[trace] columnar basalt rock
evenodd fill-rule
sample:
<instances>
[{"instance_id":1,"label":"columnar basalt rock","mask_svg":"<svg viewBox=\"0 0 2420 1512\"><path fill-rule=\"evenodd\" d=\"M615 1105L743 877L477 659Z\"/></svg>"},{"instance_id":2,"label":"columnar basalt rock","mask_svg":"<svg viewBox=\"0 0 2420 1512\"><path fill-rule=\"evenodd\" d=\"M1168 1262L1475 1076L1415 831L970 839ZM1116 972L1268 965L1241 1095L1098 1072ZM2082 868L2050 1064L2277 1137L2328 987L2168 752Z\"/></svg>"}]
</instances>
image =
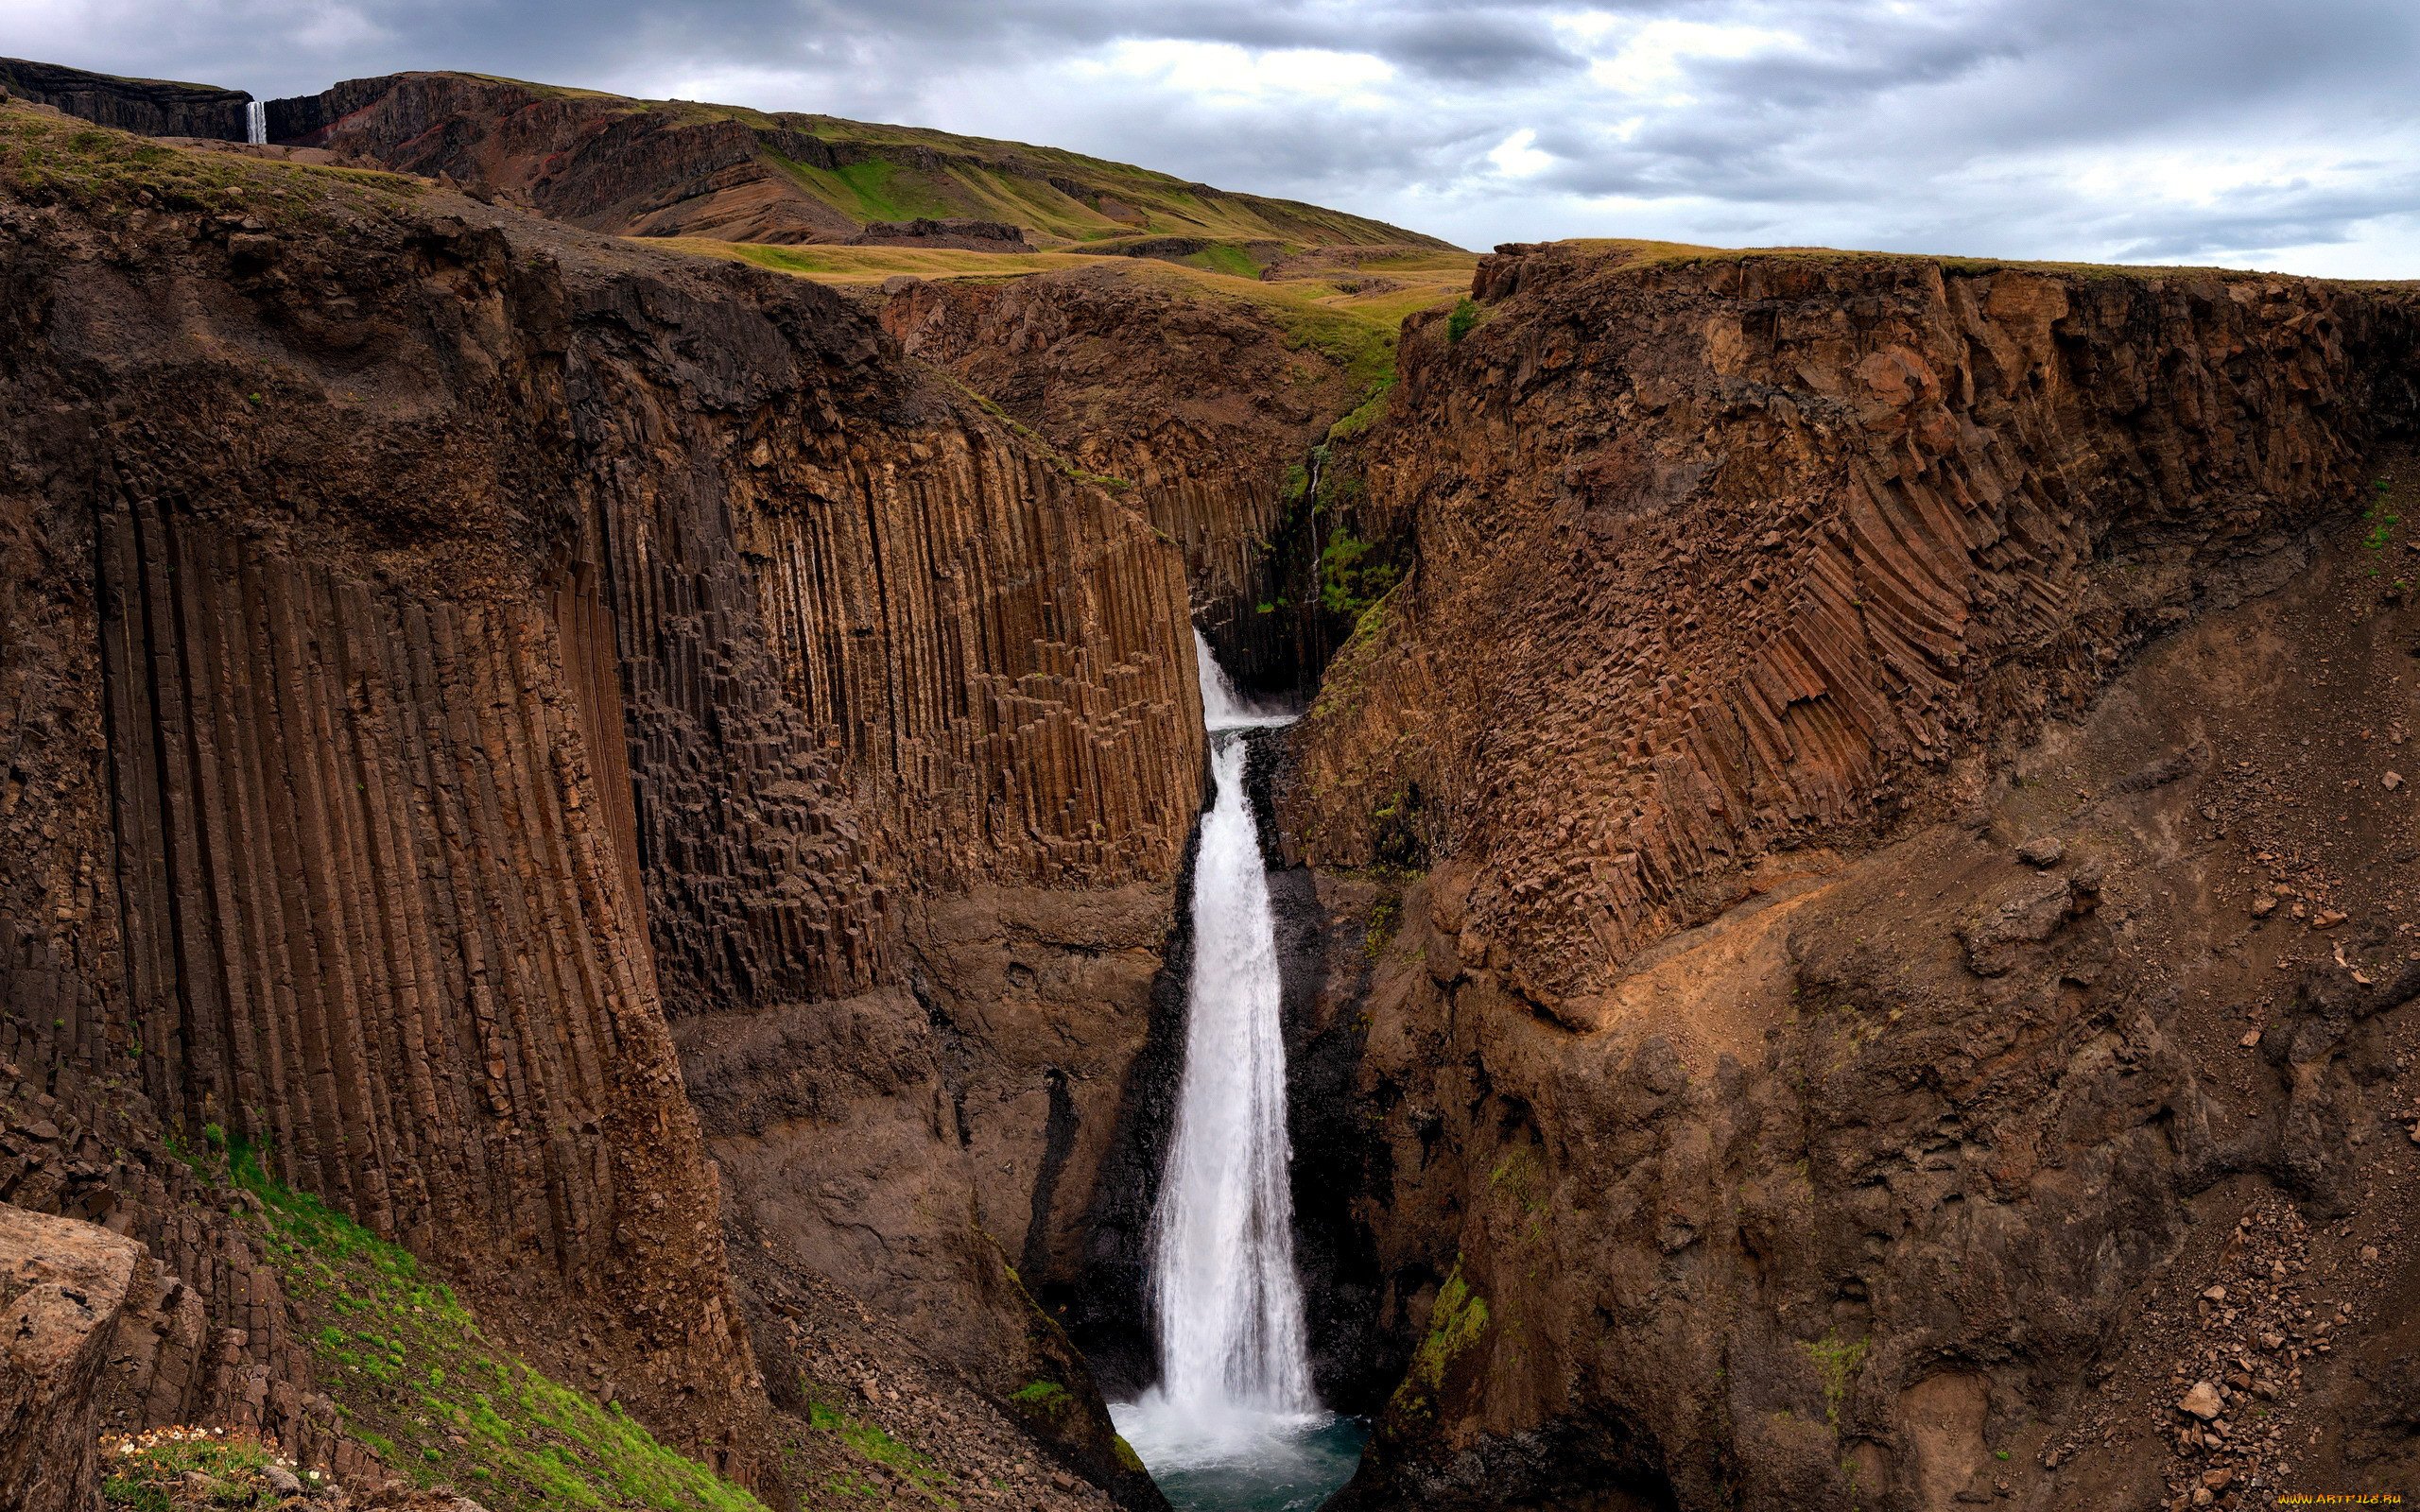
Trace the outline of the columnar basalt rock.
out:
<instances>
[{"instance_id":1,"label":"columnar basalt rock","mask_svg":"<svg viewBox=\"0 0 2420 1512\"><path fill-rule=\"evenodd\" d=\"M1315 863L1367 866L1407 827L1426 849L1474 860L1473 928L1514 957L1544 1001L1587 997L1629 955L1815 862L1815 846L1860 843L1939 803L1943 777L1964 753L2089 696L2127 649L2201 604L2204 575L2350 498L2377 420L2373 393L2411 342L2409 300L2343 286L2238 275L2090 275L1899 259L1774 256L1630 263L1580 246L1499 253L1478 274L1489 318L1458 343L1438 318L1414 318L1389 430L1366 453L1373 511L1419 542L1419 569L1338 668L1306 727L1285 827Z\"/></svg>"},{"instance_id":2,"label":"columnar basalt rock","mask_svg":"<svg viewBox=\"0 0 2420 1512\"><path fill-rule=\"evenodd\" d=\"M1115 479L1122 498L1183 550L1206 629L1230 670L1258 684L1290 687L1315 679L1322 648L1306 630L1310 602L1274 608L1293 589L1275 545L1288 524L1307 531L1301 469L1330 424L1360 399L1340 362L1293 336L1272 317L1233 299L1205 294L1182 277L1144 267L1112 266L1050 273L1007 282L897 280L886 284L880 304L882 323L911 354L932 361L1046 438L1079 469Z\"/></svg>"},{"instance_id":3,"label":"columnar basalt rock","mask_svg":"<svg viewBox=\"0 0 2420 1512\"><path fill-rule=\"evenodd\" d=\"M2411 1330L2374 1289L2407 1294L2420 1171L2385 1116L2411 1100L2420 969L2407 923L2414 821L2380 765L2410 730L2409 509L2416 318L2409 291L2240 277L2083 273L1821 255L1647 263L1569 247L1523 250L1482 268L1488 313L1458 341L1432 320L1409 336L1393 417L1363 452L1374 511L1420 547L1417 569L1333 665L1279 783L1288 837L1317 867L1413 866L1399 931L1372 973L1359 1093L1384 1132L1361 1177L1386 1285L1379 1333L1409 1363L1345 1505L1942 1506L2006 1495L2031 1508L2204 1503L2192 1492L2399 1474L2410 1435L2368 1433ZM2238 1345L2232 1307L2248 1274L2247 1318L2301 1309L2336 1317L2334 1344ZM2172 1402L2213 1371L2239 1394L2225 1430L2183 1432ZM2273 1273L2259 1235L2325 1224L2327 1236Z\"/></svg>"},{"instance_id":4,"label":"columnar basalt rock","mask_svg":"<svg viewBox=\"0 0 2420 1512\"><path fill-rule=\"evenodd\" d=\"M827 1135L809 1121L739 1130L693 1112L670 1025L774 1015L830 1025L868 1001L918 1066L871 1116L926 1130L933 1202L896 1213L898 1245L935 1246L928 1294L978 1300L903 1318L998 1400L1061 1349L988 1240L961 1142L930 1118L948 1100L932 1011L903 990L918 935L902 891L940 900L986 885L1135 891L1149 948L1199 799L1201 747L1181 559L1109 495L1076 483L971 404L915 376L870 320L812 284L644 252L413 185L231 158L224 173L166 183L148 204L15 196L0 212L14 369L0 404L11 461L0 507L7 736L27 779L10 789L9 1049L85 1125L127 1097L120 1135L145 1150L206 1134L446 1268L492 1326L542 1364L606 1366L632 1411L731 1473L771 1486L762 1391L722 1251L721 1190L707 1147L730 1135L811 1152ZM121 1193L177 1303L157 1356L233 1343L274 1396L311 1372L277 1332L283 1305L183 1182L164 1178ZM1042 1436L1134 1499L1088 1383L1066 1367L1074 1406ZM163 1366L125 1386L143 1419L213 1397L221 1371ZM794 1203L797 1160L737 1163L736 1215ZM893 1277L851 1269L821 1234L774 1258L883 1297ZM301 1439L307 1401L254 1411ZM1112 1106L1122 1068L1114 1047L1093 1070Z\"/></svg>"}]
</instances>

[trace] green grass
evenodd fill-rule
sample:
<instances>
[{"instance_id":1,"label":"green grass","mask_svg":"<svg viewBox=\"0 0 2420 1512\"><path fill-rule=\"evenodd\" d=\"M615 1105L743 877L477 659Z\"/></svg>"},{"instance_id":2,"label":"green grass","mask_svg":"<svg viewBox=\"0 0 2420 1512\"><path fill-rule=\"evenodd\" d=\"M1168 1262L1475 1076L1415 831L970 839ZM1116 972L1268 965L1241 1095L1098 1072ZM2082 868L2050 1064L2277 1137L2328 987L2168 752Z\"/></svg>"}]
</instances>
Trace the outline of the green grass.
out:
<instances>
[{"instance_id":1,"label":"green grass","mask_svg":"<svg viewBox=\"0 0 2420 1512\"><path fill-rule=\"evenodd\" d=\"M1256 262L1241 248L1230 243L1214 244L1181 259L1184 264L1209 271L1245 279L1259 280L1264 266Z\"/></svg>"},{"instance_id":2,"label":"green grass","mask_svg":"<svg viewBox=\"0 0 2420 1512\"><path fill-rule=\"evenodd\" d=\"M2128 265L2025 260L1948 254L1905 253L1816 247L1772 247L1735 249L1626 238L1574 238L1553 245L1600 255L1622 266L1672 265L1754 261L1807 261L1840 265L1931 265L1952 273L1985 273L2006 270L2065 274L2094 279L2143 279L2190 276L2227 279L2266 279L2278 275L2256 270L2174 265ZM2385 284L2409 287L2418 280L2374 281L2331 279L2308 281L2329 284Z\"/></svg>"},{"instance_id":3,"label":"green grass","mask_svg":"<svg viewBox=\"0 0 2420 1512\"><path fill-rule=\"evenodd\" d=\"M87 211L123 214L145 200L163 209L248 215L265 225L297 227L326 224L341 209L391 209L422 191L414 180L391 174L294 164L216 150L174 148L144 137L15 108L0 107L0 189L37 202L63 202Z\"/></svg>"},{"instance_id":4,"label":"green grass","mask_svg":"<svg viewBox=\"0 0 2420 1512\"><path fill-rule=\"evenodd\" d=\"M229 1435L187 1428L164 1430L104 1443L102 1504L113 1512L181 1512L187 1508L249 1507L260 1501L275 1502L266 1477L277 1458L249 1432ZM132 1446L121 1453L119 1444Z\"/></svg>"},{"instance_id":5,"label":"green grass","mask_svg":"<svg viewBox=\"0 0 2420 1512\"><path fill-rule=\"evenodd\" d=\"M222 1176L260 1200L262 1245L305 1320L321 1386L335 1401L351 1435L378 1452L389 1469L423 1486L453 1484L497 1512L525 1508L654 1508L666 1512L766 1512L756 1499L659 1441L614 1404L607 1407L541 1373L487 1337L477 1320L444 1283L425 1274L412 1254L379 1238L310 1195L290 1191L270 1175L256 1150L239 1144L222 1158Z\"/></svg>"},{"instance_id":6,"label":"green grass","mask_svg":"<svg viewBox=\"0 0 2420 1512\"><path fill-rule=\"evenodd\" d=\"M958 1503L947 1493L954 1482L949 1473L937 1466L930 1457L876 1424L856 1418L809 1393L808 1424L815 1432L833 1435L856 1457L880 1468L888 1474L871 1476L848 1465L828 1473L823 1489L849 1498L870 1496L889 1500L889 1493L881 1483L887 1479L906 1487L918 1499L943 1507L954 1508Z\"/></svg>"},{"instance_id":7,"label":"green grass","mask_svg":"<svg viewBox=\"0 0 2420 1512\"><path fill-rule=\"evenodd\" d=\"M954 202L937 183L888 159L873 157L846 163L836 169L824 169L786 158L768 148L768 155L804 190L858 222L911 220L920 217L939 218L966 214L970 208Z\"/></svg>"}]
</instances>

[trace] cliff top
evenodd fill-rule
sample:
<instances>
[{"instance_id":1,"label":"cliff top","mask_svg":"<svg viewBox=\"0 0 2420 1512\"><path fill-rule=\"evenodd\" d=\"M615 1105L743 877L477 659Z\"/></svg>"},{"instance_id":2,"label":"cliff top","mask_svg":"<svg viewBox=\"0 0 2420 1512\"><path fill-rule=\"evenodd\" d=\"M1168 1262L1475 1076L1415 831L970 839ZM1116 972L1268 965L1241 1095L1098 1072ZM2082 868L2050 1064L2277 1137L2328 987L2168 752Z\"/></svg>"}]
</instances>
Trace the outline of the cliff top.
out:
<instances>
[{"instance_id":1,"label":"cliff top","mask_svg":"<svg viewBox=\"0 0 2420 1512\"><path fill-rule=\"evenodd\" d=\"M320 215L341 204L361 208L373 201L398 207L427 188L416 180L390 173L295 160L285 155L235 148L179 147L92 123L45 105L13 102L0 106L0 190L33 202L61 201L88 211L115 211L140 207L248 215L267 226Z\"/></svg>"},{"instance_id":2,"label":"cliff top","mask_svg":"<svg viewBox=\"0 0 2420 1512\"><path fill-rule=\"evenodd\" d=\"M196 82L112 75L32 60L0 58L0 83L29 93L72 90L145 94L171 92L197 99L248 101L253 98L248 92Z\"/></svg>"},{"instance_id":3,"label":"cliff top","mask_svg":"<svg viewBox=\"0 0 2420 1512\"><path fill-rule=\"evenodd\" d=\"M1911 253L1807 246L1729 248L1637 238L1569 238L1551 242L1498 244L1490 256L1481 258L1478 286L1482 298L1493 292L1488 269L1524 261L1599 267L1673 266L1750 261L1862 266L1895 264L1933 266L1951 273L1981 273L2009 270L2100 279L2159 279L2197 277L2229 280L2281 280L2388 287L2408 287L2420 281L2320 279L2265 270L2188 265L2142 265L2022 259L1956 254Z\"/></svg>"}]
</instances>

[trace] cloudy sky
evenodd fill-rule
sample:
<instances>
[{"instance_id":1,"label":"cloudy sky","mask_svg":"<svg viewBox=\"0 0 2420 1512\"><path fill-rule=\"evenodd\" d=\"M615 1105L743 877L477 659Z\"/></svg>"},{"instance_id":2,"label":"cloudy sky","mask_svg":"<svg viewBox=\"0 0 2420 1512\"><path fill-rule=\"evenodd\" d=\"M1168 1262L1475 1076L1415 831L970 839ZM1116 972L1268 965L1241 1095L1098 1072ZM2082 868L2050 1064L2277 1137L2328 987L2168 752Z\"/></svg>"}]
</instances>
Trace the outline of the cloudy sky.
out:
<instances>
[{"instance_id":1,"label":"cloudy sky","mask_svg":"<svg viewBox=\"0 0 2420 1512\"><path fill-rule=\"evenodd\" d=\"M1642 235L1731 246L1805 244L2013 256L2221 264L2354 276L2420 277L2420 0L1628 0L1613 5L1493 0L4 0L0 54L247 88L263 97L317 91L336 79L415 68L460 68L642 94L804 110L1058 145L1237 188L1301 198L1392 220L1470 246L1575 235Z\"/></svg>"}]
</instances>

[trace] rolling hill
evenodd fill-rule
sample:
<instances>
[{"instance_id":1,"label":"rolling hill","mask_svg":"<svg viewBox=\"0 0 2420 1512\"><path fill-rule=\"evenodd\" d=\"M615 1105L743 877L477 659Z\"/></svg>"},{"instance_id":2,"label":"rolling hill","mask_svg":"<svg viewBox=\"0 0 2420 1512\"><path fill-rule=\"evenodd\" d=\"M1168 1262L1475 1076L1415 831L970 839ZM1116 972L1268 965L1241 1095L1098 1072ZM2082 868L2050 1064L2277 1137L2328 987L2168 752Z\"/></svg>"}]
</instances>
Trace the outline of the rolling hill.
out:
<instances>
[{"instance_id":1,"label":"rolling hill","mask_svg":"<svg viewBox=\"0 0 2420 1512\"><path fill-rule=\"evenodd\" d=\"M1322 246L1445 248L1448 244L1398 227L1300 202L1228 191L1061 149L901 127L683 101L653 101L462 73L428 72L347 81L319 94L269 102L267 112L271 141L339 150L399 169L525 195L544 213L601 232L774 244L867 242L1019 250L1156 242L1262 244L1269 249ZM1201 248L1141 246L1145 253L1187 255Z\"/></svg>"}]
</instances>

